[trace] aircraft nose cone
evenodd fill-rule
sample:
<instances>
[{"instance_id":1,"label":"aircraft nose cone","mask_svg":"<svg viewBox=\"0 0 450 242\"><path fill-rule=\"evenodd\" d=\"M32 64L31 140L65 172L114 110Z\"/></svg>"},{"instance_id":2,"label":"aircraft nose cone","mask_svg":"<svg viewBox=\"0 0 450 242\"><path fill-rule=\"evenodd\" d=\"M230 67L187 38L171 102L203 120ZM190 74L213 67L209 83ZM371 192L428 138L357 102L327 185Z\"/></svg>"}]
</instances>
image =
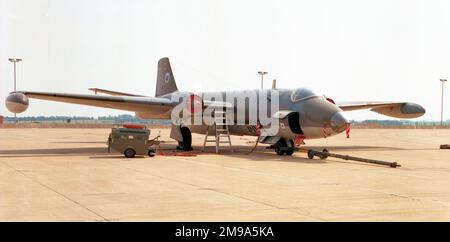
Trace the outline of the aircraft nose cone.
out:
<instances>
[{"instance_id":1,"label":"aircraft nose cone","mask_svg":"<svg viewBox=\"0 0 450 242\"><path fill-rule=\"evenodd\" d=\"M337 133L343 132L346 129L348 121L341 112L338 112L332 115L330 122L332 130Z\"/></svg>"}]
</instances>

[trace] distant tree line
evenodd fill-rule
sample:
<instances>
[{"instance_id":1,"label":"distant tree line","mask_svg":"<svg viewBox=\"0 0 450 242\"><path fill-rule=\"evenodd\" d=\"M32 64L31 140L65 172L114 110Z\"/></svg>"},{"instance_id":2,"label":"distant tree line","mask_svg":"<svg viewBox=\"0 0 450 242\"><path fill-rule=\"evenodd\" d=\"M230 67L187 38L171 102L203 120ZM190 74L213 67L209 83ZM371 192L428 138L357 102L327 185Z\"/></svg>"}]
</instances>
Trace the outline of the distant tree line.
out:
<instances>
[{"instance_id":1,"label":"distant tree line","mask_svg":"<svg viewBox=\"0 0 450 242\"><path fill-rule=\"evenodd\" d=\"M30 122L41 123L45 122L64 123L103 123L107 124L120 123L125 123L130 122L130 123L153 124L171 124L170 120L154 119L141 119L129 114L124 114L120 115L112 115L95 117L81 116L33 116L17 117L17 123L18 122ZM363 125L372 124L392 126L416 125L425 126L439 126L441 121L424 121L402 120L365 120L363 121L351 120L352 125ZM5 123L12 123L16 121L13 117L5 117L4 120ZM450 119L447 119L444 124L450 126Z\"/></svg>"},{"instance_id":2,"label":"distant tree line","mask_svg":"<svg viewBox=\"0 0 450 242\"><path fill-rule=\"evenodd\" d=\"M118 115L100 116L96 118L95 117L79 116L33 116L17 117L16 119L13 117L5 117L4 120L5 123L21 122L46 123L103 123L108 124L121 123L125 123L129 122L131 123L154 124L170 124L170 120L153 119L149 120L145 119L141 119L132 115L124 114L122 115Z\"/></svg>"},{"instance_id":3,"label":"distant tree line","mask_svg":"<svg viewBox=\"0 0 450 242\"><path fill-rule=\"evenodd\" d=\"M407 125L412 126L440 126L440 121L423 121L403 120L367 120L361 121L351 120L351 123L357 125L375 124L379 125L394 126L403 126ZM450 119L447 119L444 123L444 125L449 125L450 127Z\"/></svg>"}]
</instances>

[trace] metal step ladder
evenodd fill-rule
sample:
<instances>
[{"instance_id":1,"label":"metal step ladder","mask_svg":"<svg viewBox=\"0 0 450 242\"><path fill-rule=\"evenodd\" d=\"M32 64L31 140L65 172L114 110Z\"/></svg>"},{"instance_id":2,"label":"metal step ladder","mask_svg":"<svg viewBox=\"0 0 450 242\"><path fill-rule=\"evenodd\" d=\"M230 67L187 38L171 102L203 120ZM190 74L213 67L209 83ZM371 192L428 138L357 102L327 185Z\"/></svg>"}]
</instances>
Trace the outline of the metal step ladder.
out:
<instances>
[{"instance_id":1,"label":"metal step ladder","mask_svg":"<svg viewBox=\"0 0 450 242\"><path fill-rule=\"evenodd\" d=\"M218 155L219 151L220 144L228 144L232 152L234 152L232 146L228 127L228 123L226 115L226 112L221 110L215 110L214 113L214 122L212 125L208 126L206 132L203 147L203 152L205 149L206 143L211 142L215 142L216 148L216 152ZM215 134L213 134L212 130L213 126L215 129ZM212 135L215 139L210 139L207 137L211 137ZM225 140L221 140L221 138L225 138Z\"/></svg>"}]
</instances>

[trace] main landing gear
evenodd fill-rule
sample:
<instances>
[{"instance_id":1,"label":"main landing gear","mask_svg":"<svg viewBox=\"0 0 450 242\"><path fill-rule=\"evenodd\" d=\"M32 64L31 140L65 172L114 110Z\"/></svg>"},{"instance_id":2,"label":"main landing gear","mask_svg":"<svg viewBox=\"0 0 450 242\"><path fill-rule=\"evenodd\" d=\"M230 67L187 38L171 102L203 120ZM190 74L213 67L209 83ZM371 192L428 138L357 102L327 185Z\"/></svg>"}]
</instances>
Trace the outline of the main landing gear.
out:
<instances>
[{"instance_id":1,"label":"main landing gear","mask_svg":"<svg viewBox=\"0 0 450 242\"><path fill-rule=\"evenodd\" d=\"M178 142L179 147L178 145L177 149L185 151L189 151L193 150L192 145L192 138L191 131L186 127L181 127L181 129L180 129L183 140Z\"/></svg>"},{"instance_id":2,"label":"main landing gear","mask_svg":"<svg viewBox=\"0 0 450 242\"><path fill-rule=\"evenodd\" d=\"M292 156L295 150L294 146L294 142L291 140L286 141L286 139L282 138L274 145L274 146L276 154L281 156L283 155L285 155Z\"/></svg>"}]
</instances>

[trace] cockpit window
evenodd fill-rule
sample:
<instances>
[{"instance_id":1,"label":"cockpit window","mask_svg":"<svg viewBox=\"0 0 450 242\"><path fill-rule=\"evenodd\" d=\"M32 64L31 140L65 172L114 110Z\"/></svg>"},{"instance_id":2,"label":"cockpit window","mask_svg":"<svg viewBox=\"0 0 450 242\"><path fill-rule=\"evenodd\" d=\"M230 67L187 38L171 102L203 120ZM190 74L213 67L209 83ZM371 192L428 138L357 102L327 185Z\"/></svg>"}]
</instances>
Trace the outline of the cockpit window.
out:
<instances>
[{"instance_id":1,"label":"cockpit window","mask_svg":"<svg viewBox=\"0 0 450 242\"><path fill-rule=\"evenodd\" d=\"M312 97L316 97L317 95L312 91L308 89L303 88L299 88L299 89L294 90L291 95L291 101L294 102L298 102L305 99Z\"/></svg>"}]
</instances>

